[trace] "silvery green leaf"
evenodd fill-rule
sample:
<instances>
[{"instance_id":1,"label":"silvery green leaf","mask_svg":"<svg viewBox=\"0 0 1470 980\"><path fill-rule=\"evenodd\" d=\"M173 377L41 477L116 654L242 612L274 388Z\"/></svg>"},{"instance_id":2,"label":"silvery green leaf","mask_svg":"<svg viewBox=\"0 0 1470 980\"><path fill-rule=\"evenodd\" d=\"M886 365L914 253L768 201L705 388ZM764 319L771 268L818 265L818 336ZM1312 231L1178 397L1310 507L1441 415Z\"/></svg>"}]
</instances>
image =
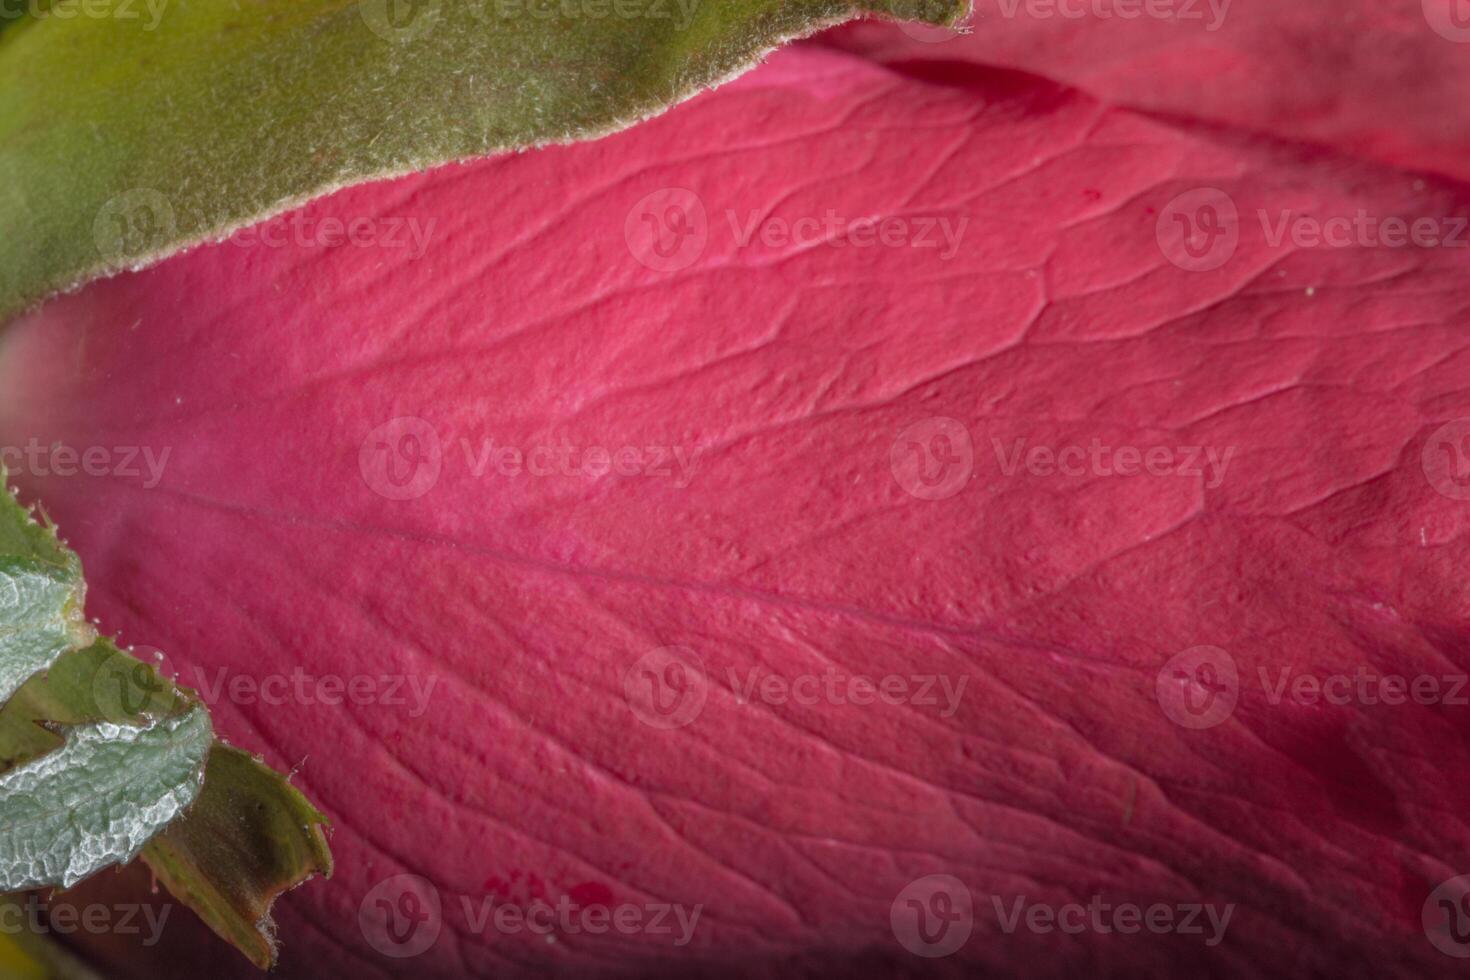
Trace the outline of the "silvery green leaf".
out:
<instances>
[{"instance_id":1,"label":"silvery green leaf","mask_svg":"<svg viewBox=\"0 0 1470 980\"><path fill-rule=\"evenodd\" d=\"M65 570L34 560L0 556L0 704L11 697L29 678L45 669L63 653L77 644L75 606L78 581Z\"/></svg>"},{"instance_id":2,"label":"silvery green leaf","mask_svg":"<svg viewBox=\"0 0 1470 980\"><path fill-rule=\"evenodd\" d=\"M155 836L184 811L198 795L213 735L207 712L200 706L177 716L158 720L142 728L99 721L67 730L62 747L0 775L0 892L56 885L68 887L109 866L130 861Z\"/></svg>"},{"instance_id":3,"label":"silvery green leaf","mask_svg":"<svg viewBox=\"0 0 1470 980\"><path fill-rule=\"evenodd\" d=\"M40 525L0 487L0 705L4 704L28 679L46 669L66 650L87 645L94 636L83 617L84 586L79 561L61 546L52 529ZM0 470L0 484L5 474Z\"/></svg>"}]
</instances>

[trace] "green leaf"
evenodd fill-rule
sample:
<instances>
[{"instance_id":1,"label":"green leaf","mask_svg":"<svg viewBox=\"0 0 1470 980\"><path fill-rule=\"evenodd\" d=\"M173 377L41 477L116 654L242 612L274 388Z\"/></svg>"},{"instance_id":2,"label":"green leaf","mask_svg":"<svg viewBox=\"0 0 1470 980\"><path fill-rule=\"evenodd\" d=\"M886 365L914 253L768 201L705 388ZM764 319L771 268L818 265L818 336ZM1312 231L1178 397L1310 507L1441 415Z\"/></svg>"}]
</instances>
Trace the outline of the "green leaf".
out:
<instances>
[{"instance_id":1,"label":"green leaf","mask_svg":"<svg viewBox=\"0 0 1470 980\"><path fill-rule=\"evenodd\" d=\"M213 737L208 712L191 694L167 683L148 665L122 654L107 640L98 640L85 649L65 649L44 674L32 677L0 709L0 892L55 885L68 887L100 869L133 859L147 842L183 813L198 795Z\"/></svg>"},{"instance_id":2,"label":"green leaf","mask_svg":"<svg viewBox=\"0 0 1470 980\"><path fill-rule=\"evenodd\" d=\"M97 722L66 730L62 747L0 775L0 891L13 891L58 884L67 888L103 868L132 860L152 837L174 820L198 796L204 763L213 738L207 711L198 706L178 716L161 719L143 727Z\"/></svg>"},{"instance_id":3,"label":"green leaf","mask_svg":"<svg viewBox=\"0 0 1470 980\"><path fill-rule=\"evenodd\" d=\"M176 686L159 675L155 668L122 652L109 640L99 639L87 648L69 650L58 657L45 674L32 678L0 710L0 773L61 747L64 741L60 733L66 728L102 722L140 727L160 718L175 716L197 705L197 698L190 690Z\"/></svg>"},{"instance_id":4,"label":"green leaf","mask_svg":"<svg viewBox=\"0 0 1470 980\"><path fill-rule=\"evenodd\" d=\"M45 671L31 674L0 706L0 893L53 885L68 886L102 868L130 860L140 853L174 896L263 969L274 963L275 945L270 909L278 895L317 874L331 875L332 861L324 833L326 819L283 777L253 757L214 739L207 712L195 693L168 680L153 666L128 655L81 623L82 584L80 562L60 543L53 528L36 523L0 486L0 568L27 601L0 604L0 650L15 647L14 661L29 664L46 658ZM39 950L23 942L12 949L0 944L0 977L33 961ZM51 619L30 610L65 608L66 637L51 634ZM22 629L33 618L46 628ZM51 604L30 600L43 593Z\"/></svg>"},{"instance_id":5,"label":"green leaf","mask_svg":"<svg viewBox=\"0 0 1470 980\"><path fill-rule=\"evenodd\" d=\"M242 951L262 970L275 964L276 942L270 911L276 897L318 873L330 878L333 863L323 829L326 819L280 775L247 753L218 744L210 754L203 793L190 812L144 848L143 858L171 893L193 909L217 934Z\"/></svg>"},{"instance_id":6,"label":"green leaf","mask_svg":"<svg viewBox=\"0 0 1470 980\"><path fill-rule=\"evenodd\" d=\"M198 914L217 933L264 970L275 963L275 929L269 913L278 896L319 874L329 878L334 866L325 835L326 819L281 775L253 756L216 740L208 754L203 788L190 808L150 841L140 855L173 896ZM150 717L176 715L194 706L194 693L163 678L153 666L121 652L109 641L101 640L84 650L70 651L57 660L46 676L33 679L0 712L0 774L21 760L39 757L64 744L53 728L99 721L142 724Z\"/></svg>"},{"instance_id":7,"label":"green leaf","mask_svg":"<svg viewBox=\"0 0 1470 980\"><path fill-rule=\"evenodd\" d=\"M35 560L2 557L0 561L0 702L8 698L31 677L43 670L68 649L75 645L76 633L74 628L78 579L66 570Z\"/></svg>"},{"instance_id":8,"label":"green leaf","mask_svg":"<svg viewBox=\"0 0 1470 980\"><path fill-rule=\"evenodd\" d=\"M10 698L29 678L44 670L68 649L89 643L93 634L83 617L84 591L79 561L61 546L52 529L41 526L7 494L0 491L0 705ZM0 470L0 483L4 483L5 473Z\"/></svg>"},{"instance_id":9,"label":"green leaf","mask_svg":"<svg viewBox=\"0 0 1470 980\"><path fill-rule=\"evenodd\" d=\"M497 151L596 136L631 124L751 65L765 51L787 39L865 12L948 24L968 10L969 0L294 0L164 3L88 0L103 16L28 16L0 33L0 320L60 289L70 288L100 274L149 263L186 245L213 239L341 185Z\"/></svg>"}]
</instances>

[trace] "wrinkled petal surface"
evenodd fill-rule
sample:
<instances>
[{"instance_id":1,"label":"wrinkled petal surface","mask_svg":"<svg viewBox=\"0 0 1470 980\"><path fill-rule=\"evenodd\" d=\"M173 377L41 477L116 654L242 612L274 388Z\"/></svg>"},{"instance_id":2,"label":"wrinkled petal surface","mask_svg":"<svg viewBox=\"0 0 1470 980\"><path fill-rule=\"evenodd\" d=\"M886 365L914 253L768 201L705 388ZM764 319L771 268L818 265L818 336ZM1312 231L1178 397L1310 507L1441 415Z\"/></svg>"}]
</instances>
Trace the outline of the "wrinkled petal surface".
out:
<instances>
[{"instance_id":1,"label":"wrinkled petal surface","mask_svg":"<svg viewBox=\"0 0 1470 980\"><path fill-rule=\"evenodd\" d=\"M455 167L329 197L253 241L222 243L64 297L11 326L0 343L0 444L41 447L16 475L83 555L103 628L166 650L185 684L204 679L220 733L284 766L334 822L338 875L282 899L283 976L647 975L852 973L1062 976L1448 975L1460 965L1425 933L1435 887L1470 870L1464 674L1470 664L1470 362L1464 248L1363 239L1308 247L1281 216L1427 219L1447 238L1470 204L1463 186L1256 134L1140 114L1030 75L958 63L874 62L809 46L647 125L601 142ZM1191 931L1043 930L1023 914L1094 898L1109 904L1235 906L1221 937L1202 914ZM486 924L484 903L700 911L684 946L678 919L597 935ZM1434 699L1369 700L1387 675L1434 680ZM1299 677L1369 679L1340 702L1297 695ZM357 245L319 239L327 219L367 221ZM94 471L64 475L56 446L94 452Z\"/></svg>"},{"instance_id":2,"label":"wrinkled petal surface","mask_svg":"<svg viewBox=\"0 0 1470 980\"><path fill-rule=\"evenodd\" d=\"M1465 112L1465 93L1470 83L1470 9L1460 0L982 0L976 0L969 34L910 25L901 33L880 25L858 25L825 34L820 42L885 60L957 61L1026 70L1080 88L1111 103L1247 128L1293 141L1314 142L1407 168L1431 170L1463 179L1470 176L1470 115Z\"/></svg>"}]
</instances>

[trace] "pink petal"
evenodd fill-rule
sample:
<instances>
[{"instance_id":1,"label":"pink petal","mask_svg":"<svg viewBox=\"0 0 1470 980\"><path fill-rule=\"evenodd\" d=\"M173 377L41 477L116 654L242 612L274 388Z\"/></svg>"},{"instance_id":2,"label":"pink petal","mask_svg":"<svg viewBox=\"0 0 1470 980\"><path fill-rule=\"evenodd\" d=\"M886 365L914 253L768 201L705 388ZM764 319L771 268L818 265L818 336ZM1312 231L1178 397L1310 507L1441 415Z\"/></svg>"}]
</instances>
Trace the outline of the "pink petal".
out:
<instances>
[{"instance_id":1,"label":"pink petal","mask_svg":"<svg viewBox=\"0 0 1470 980\"><path fill-rule=\"evenodd\" d=\"M1111 103L1249 128L1295 141L1318 142L1369 158L1464 178L1470 175L1470 115L1465 112L1465 93L1470 86L1470 4L1459 0L976 0L971 35L914 26L901 33L884 24L853 25L824 35L817 41L891 61L920 60L962 61L1025 70L1076 86Z\"/></svg>"},{"instance_id":2,"label":"pink petal","mask_svg":"<svg viewBox=\"0 0 1470 980\"><path fill-rule=\"evenodd\" d=\"M886 67L810 47L649 124L596 144L509 157L340 193L300 211L302 219L412 219L433 230L421 261L411 247L216 245L56 301L10 328L0 348L0 443L108 449L110 476L20 474L85 557L102 625L167 651L184 680L399 676L433 688L422 717L408 704L215 699L219 730L285 767L333 819L340 874L283 900L284 976L629 974L842 975L860 966L898 975L1331 975L1428 976L1455 968L1420 925L1432 888L1470 869L1465 706L1273 701L1260 675L1458 677L1466 671L1470 508L1454 467L1470 414L1464 248L1272 247L1256 213L1447 219L1470 206L1461 187L1254 136L1121 110L1029 76L954 64ZM1204 935L1005 932L994 905L1087 903L1236 904L1223 943ZM461 903L555 901L703 909L694 934L535 935L474 928ZM952 713L941 703L794 703L740 690L760 676L941 678L967 685ZM397 960L361 921L397 874L424 875L442 897L442 931L427 951ZM475 452L497 446L636 449L639 474L474 475ZM739 243L731 221L822 219L904 218L888 245ZM1022 447L1162 450L1154 475L1005 466ZM922 959L911 898L938 912L953 877L971 896L972 935L948 959ZM683 727L655 728L641 666L676 680L669 647L698 655ZM171 452L158 482L116 473L126 446ZM915 247L919 220L969 221L955 249ZM677 447L697 463L655 476L649 447ZM654 252L648 232L661 219L693 233ZM1211 205L1225 236L1179 237ZM1184 698L1235 706L1199 728ZM1193 446L1230 462L1196 473Z\"/></svg>"}]
</instances>

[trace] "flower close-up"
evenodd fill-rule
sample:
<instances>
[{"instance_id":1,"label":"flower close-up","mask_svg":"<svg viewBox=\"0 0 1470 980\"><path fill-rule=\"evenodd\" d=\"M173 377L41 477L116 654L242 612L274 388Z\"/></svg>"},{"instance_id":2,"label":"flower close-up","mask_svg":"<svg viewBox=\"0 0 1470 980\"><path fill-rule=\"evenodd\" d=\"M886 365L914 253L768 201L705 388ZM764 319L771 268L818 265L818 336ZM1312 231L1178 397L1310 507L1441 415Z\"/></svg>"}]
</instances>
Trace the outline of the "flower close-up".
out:
<instances>
[{"instance_id":1,"label":"flower close-up","mask_svg":"<svg viewBox=\"0 0 1470 980\"><path fill-rule=\"evenodd\" d=\"M0 0L0 583L0 977L883 977L1452 977L1470 957L1470 346L1470 5L1460 0L382 0Z\"/></svg>"}]
</instances>

